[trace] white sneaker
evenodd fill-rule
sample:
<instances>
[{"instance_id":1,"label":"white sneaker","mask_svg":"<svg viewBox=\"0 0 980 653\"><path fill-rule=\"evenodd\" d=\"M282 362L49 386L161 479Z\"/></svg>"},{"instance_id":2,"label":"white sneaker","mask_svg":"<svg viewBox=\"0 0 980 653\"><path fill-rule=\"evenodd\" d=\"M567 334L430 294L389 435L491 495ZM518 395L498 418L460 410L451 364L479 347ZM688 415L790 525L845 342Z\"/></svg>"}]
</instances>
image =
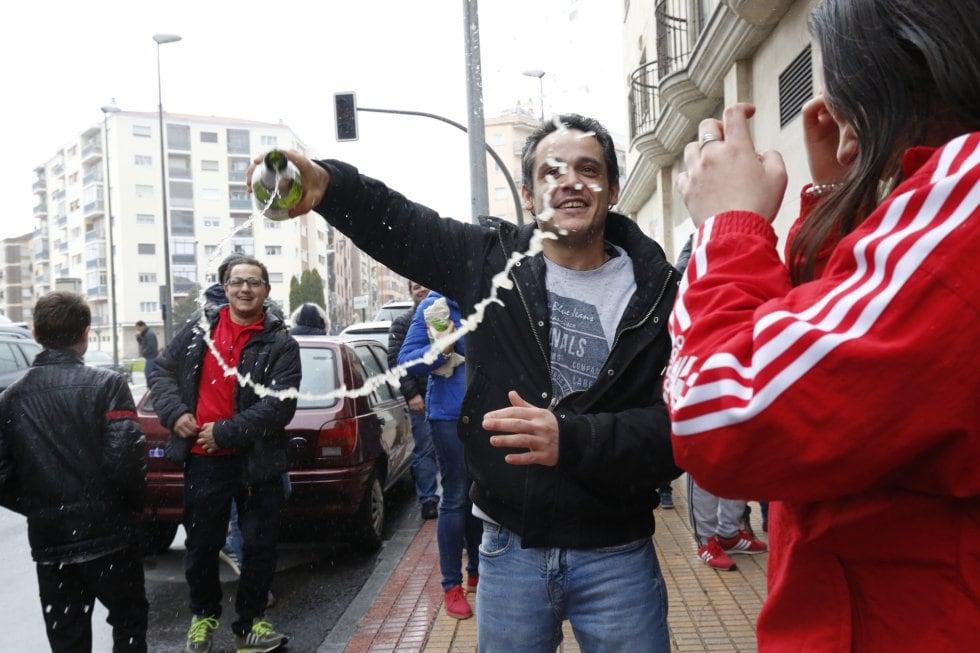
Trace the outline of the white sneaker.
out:
<instances>
[{"instance_id":1,"label":"white sneaker","mask_svg":"<svg viewBox=\"0 0 980 653\"><path fill-rule=\"evenodd\" d=\"M232 551L222 548L219 552L219 558L227 564L237 576L241 576L241 571L239 563L236 556Z\"/></svg>"}]
</instances>

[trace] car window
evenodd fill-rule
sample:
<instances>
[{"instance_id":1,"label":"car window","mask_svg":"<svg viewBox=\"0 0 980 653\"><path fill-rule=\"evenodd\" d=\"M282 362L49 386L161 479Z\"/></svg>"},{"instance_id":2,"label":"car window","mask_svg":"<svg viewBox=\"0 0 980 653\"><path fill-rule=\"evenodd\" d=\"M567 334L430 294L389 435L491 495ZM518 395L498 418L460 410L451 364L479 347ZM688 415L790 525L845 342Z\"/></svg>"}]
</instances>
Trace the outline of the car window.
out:
<instances>
[{"instance_id":1,"label":"car window","mask_svg":"<svg viewBox=\"0 0 980 653\"><path fill-rule=\"evenodd\" d=\"M32 342L20 342L18 345L23 356L25 357L27 365L30 366L33 362L38 353L42 350L41 346Z\"/></svg>"},{"instance_id":2,"label":"car window","mask_svg":"<svg viewBox=\"0 0 980 653\"><path fill-rule=\"evenodd\" d=\"M24 367L23 357L19 354L17 348L11 343L0 343L0 373L8 373Z\"/></svg>"},{"instance_id":3,"label":"car window","mask_svg":"<svg viewBox=\"0 0 980 653\"><path fill-rule=\"evenodd\" d=\"M383 374L386 370L374 355L371 350L376 348L366 345L356 345L355 350L364 367L368 377L373 377L377 375ZM371 395L371 400L373 404L392 399L393 395L386 382L376 388Z\"/></svg>"},{"instance_id":4,"label":"car window","mask_svg":"<svg viewBox=\"0 0 980 653\"><path fill-rule=\"evenodd\" d=\"M305 347L300 349L302 372L302 377L299 390L301 394L323 395L337 389L336 357L333 349L313 347ZM299 398L297 405L297 409L312 408L325 408L335 405L339 400L338 398L324 399L309 399Z\"/></svg>"}]
</instances>

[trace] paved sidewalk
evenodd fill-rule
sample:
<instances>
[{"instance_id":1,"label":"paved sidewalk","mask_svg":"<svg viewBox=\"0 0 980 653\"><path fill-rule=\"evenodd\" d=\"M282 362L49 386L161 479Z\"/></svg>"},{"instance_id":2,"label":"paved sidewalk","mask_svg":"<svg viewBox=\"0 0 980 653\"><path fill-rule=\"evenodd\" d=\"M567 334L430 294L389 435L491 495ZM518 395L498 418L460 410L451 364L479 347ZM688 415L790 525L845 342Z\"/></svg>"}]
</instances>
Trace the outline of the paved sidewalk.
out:
<instances>
[{"instance_id":1,"label":"paved sidewalk","mask_svg":"<svg viewBox=\"0 0 980 653\"><path fill-rule=\"evenodd\" d=\"M673 482L676 510L656 510L657 527L654 539L669 594L669 623L673 653L705 653L756 651L754 624L765 596L765 571L768 555L736 556L738 571L718 572L708 567L697 558L687 514L684 477ZM476 648L476 618L460 621L449 617L443 610L434 519L423 524L346 647L348 653L424 652L428 653L475 652ZM580 651L566 621L564 643L558 650L565 653ZM753 528L763 538L759 506L753 502Z\"/></svg>"}]
</instances>

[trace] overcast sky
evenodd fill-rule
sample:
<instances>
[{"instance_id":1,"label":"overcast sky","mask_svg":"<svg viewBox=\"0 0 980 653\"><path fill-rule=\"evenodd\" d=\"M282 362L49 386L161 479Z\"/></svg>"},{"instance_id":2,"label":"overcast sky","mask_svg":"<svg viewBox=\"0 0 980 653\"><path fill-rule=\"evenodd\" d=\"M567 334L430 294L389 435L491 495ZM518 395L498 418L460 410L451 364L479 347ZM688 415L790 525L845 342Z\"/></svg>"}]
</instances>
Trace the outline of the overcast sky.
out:
<instances>
[{"instance_id":1,"label":"overcast sky","mask_svg":"<svg viewBox=\"0 0 980 653\"><path fill-rule=\"evenodd\" d=\"M161 46L164 111L287 123L320 158L341 158L444 214L468 218L469 200L466 135L445 124L421 118L359 113L361 141L337 144L334 137L332 98L335 92L355 91L360 106L430 112L466 124L463 0L357 0L339 1L171 0L162 3L131 0L44 0L19 5L17 22L8 23L0 47L5 67L3 111L6 147L0 161L8 202L6 215L0 222L0 239L32 231L34 167L43 164L76 133L103 120L100 107L114 100L122 110L155 111L157 104L156 45L151 36L159 31L180 34L184 40ZM481 0L479 10L485 116L492 117L521 100L539 106L539 80L521 74L528 69L543 69L545 112L577 111L595 116L615 132L626 133L621 41L621 2L595 0ZM574 7L588 19L570 23L567 16Z\"/></svg>"}]
</instances>

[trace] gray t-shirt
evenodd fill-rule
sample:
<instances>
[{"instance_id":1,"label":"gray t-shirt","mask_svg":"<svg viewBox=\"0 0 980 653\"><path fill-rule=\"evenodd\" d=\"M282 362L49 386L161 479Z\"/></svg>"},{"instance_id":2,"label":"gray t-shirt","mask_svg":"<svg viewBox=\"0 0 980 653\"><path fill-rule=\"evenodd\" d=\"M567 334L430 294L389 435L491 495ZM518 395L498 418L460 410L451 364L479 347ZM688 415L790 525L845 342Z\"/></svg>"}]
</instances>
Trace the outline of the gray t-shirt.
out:
<instances>
[{"instance_id":1,"label":"gray t-shirt","mask_svg":"<svg viewBox=\"0 0 980 653\"><path fill-rule=\"evenodd\" d=\"M556 402L570 393L587 389L593 384L611 349L618 326L626 307L636 288L631 259L623 249L607 243L607 251L615 255L597 269L581 271L562 267L545 258L548 302L551 323L550 334L551 364Z\"/></svg>"}]
</instances>

